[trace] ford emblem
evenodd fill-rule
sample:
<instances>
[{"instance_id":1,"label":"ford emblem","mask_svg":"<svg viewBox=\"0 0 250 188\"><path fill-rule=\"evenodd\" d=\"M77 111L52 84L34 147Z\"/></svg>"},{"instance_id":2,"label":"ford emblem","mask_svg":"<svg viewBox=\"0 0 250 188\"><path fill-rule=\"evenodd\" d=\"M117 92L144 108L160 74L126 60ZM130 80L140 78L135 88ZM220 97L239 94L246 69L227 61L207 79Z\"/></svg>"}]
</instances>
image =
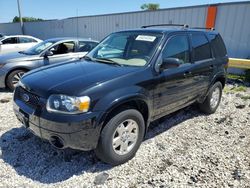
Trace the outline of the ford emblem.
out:
<instances>
[{"instance_id":1,"label":"ford emblem","mask_svg":"<svg viewBox=\"0 0 250 188\"><path fill-rule=\"evenodd\" d=\"M29 97L27 94L23 94L22 97L22 99L26 102L28 102L30 98Z\"/></svg>"}]
</instances>

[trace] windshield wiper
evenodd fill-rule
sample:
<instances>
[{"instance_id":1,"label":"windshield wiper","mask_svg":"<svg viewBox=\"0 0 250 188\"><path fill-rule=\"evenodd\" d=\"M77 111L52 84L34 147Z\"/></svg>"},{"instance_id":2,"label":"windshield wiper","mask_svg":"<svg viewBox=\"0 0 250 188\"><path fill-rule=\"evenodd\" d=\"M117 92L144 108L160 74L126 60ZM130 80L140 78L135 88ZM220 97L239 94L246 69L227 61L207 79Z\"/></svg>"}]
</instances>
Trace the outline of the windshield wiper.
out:
<instances>
[{"instance_id":1,"label":"windshield wiper","mask_svg":"<svg viewBox=\"0 0 250 188\"><path fill-rule=\"evenodd\" d=\"M95 61L97 61L105 63L114 64L119 66L123 66L122 65L110 59L106 58L96 58Z\"/></svg>"}]
</instances>

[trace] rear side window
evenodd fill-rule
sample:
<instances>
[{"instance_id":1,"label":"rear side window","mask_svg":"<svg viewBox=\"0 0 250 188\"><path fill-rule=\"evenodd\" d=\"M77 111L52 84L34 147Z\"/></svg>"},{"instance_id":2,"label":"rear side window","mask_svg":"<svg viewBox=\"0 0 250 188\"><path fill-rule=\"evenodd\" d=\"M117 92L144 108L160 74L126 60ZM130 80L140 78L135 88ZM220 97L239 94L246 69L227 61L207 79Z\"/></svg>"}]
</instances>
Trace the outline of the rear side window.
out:
<instances>
[{"instance_id":1,"label":"rear side window","mask_svg":"<svg viewBox=\"0 0 250 188\"><path fill-rule=\"evenodd\" d=\"M199 34L192 34L192 40L191 38L193 50L193 55L194 61L199 61L211 58L211 51L210 47L209 42L205 36L205 35L201 33Z\"/></svg>"},{"instance_id":2,"label":"rear side window","mask_svg":"<svg viewBox=\"0 0 250 188\"><path fill-rule=\"evenodd\" d=\"M53 53L55 55L64 54L74 52L75 47L75 43L72 41L67 41L69 42L64 42L56 45L54 46L50 49Z\"/></svg>"},{"instance_id":3,"label":"rear side window","mask_svg":"<svg viewBox=\"0 0 250 188\"><path fill-rule=\"evenodd\" d=\"M215 57L222 57L226 56L227 53L226 50L224 43L220 35L218 34L210 34L208 35L210 40L210 41L214 56Z\"/></svg>"},{"instance_id":4,"label":"rear side window","mask_svg":"<svg viewBox=\"0 0 250 188\"><path fill-rule=\"evenodd\" d=\"M5 39L1 42L4 44L17 44L18 42L17 37L11 37L6 39Z\"/></svg>"},{"instance_id":5,"label":"rear side window","mask_svg":"<svg viewBox=\"0 0 250 188\"><path fill-rule=\"evenodd\" d=\"M38 42L34 40L35 39L24 37L20 37L19 40L20 43L27 43Z\"/></svg>"},{"instance_id":6,"label":"rear side window","mask_svg":"<svg viewBox=\"0 0 250 188\"><path fill-rule=\"evenodd\" d=\"M189 48L188 37L185 35L178 35L171 38L170 39L167 44L163 50L162 55L163 59L168 58L178 58L183 63L188 63L190 58L189 53Z\"/></svg>"},{"instance_id":7,"label":"rear side window","mask_svg":"<svg viewBox=\"0 0 250 188\"><path fill-rule=\"evenodd\" d=\"M79 50L77 51L84 52L88 52L92 50L98 43L91 42L85 41L79 41Z\"/></svg>"}]
</instances>

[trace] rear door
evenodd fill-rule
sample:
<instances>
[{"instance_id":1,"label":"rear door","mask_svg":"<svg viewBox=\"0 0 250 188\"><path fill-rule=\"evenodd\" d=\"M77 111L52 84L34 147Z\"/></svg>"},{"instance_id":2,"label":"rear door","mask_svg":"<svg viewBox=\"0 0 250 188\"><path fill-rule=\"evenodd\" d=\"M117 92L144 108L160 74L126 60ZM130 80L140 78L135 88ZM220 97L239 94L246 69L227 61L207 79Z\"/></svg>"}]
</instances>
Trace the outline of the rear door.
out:
<instances>
[{"instance_id":1,"label":"rear door","mask_svg":"<svg viewBox=\"0 0 250 188\"><path fill-rule=\"evenodd\" d=\"M192 48L192 60L193 66L191 70L193 77L194 86L196 89L197 94L196 92L197 97L201 96L205 94L209 86L210 81L210 77L213 75L214 67L214 63L215 59L213 58L209 41L204 32L192 32L191 34L190 32L190 37Z\"/></svg>"},{"instance_id":2,"label":"rear door","mask_svg":"<svg viewBox=\"0 0 250 188\"><path fill-rule=\"evenodd\" d=\"M0 53L2 54L7 53L20 51L18 47L18 38L16 37L9 37L7 38L2 40L1 48Z\"/></svg>"},{"instance_id":3,"label":"rear door","mask_svg":"<svg viewBox=\"0 0 250 188\"><path fill-rule=\"evenodd\" d=\"M182 63L178 67L174 67L166 69L159 74L156 78L156 88L154 94L154 113L155 119L177 110L188 104L194 100L194 95L191 91L194 89L193 84L193 77L191 71L193 65L191 62L191 57L189 39L187 34L183 33L184 34L176 34L170 37L169 38L165 46L162 51L162 59L167 58L178 58Z\"/></svg>"}]
</instances>

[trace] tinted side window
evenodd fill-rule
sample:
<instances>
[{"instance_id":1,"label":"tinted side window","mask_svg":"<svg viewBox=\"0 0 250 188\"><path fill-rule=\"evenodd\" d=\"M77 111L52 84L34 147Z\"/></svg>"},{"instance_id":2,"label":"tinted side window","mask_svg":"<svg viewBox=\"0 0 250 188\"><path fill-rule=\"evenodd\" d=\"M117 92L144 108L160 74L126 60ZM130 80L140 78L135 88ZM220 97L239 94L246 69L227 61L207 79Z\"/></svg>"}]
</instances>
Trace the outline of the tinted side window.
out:
<instances>
[{"instance_id":1,"label":"tinted side window","mask_svg":"<svg viewBox=\"0 0 250 188\"><path fill-rule=\"evenodd\" d=\"M88 52L92 50L97 44L98 43L83 41L79 41L79 50L77 51L84 52Z\"/></svg>"},{"instance_id":2,"label":"tinted side window","mask_svg":"<svg viewBox=\"0 0 250 188\"><path fill-rule=\"evenodd\" d=\"M189 49L188 37L185 35L178 35L180 36L175 36L170 39L167 44L163 50L162 55L163 59L168 58L178 58L183 63L188 63L190 58Z\"/></svg>"},{"instance_id":3,"label":"tinted side window","mask_svg":"<svg viewBox=\"0 0 250 188\"><path fill-rule=\"evenodd\" d=\"M19 43L28 43L37 42L35 40L31 38L21 37L19 39Z\"/></svg>"},{"instance_id":4,"label":"tinted side window","mask_svg":"<svg viewBox=\"0 0 250 188\"><path fill-rule=\"evenodd\" d=\"M220 35L216 34L218 35L214 34L210 34L208 35L211 43L211 46L213 51L214 57L223 57L227 54L225 46L223 41Z\"/></svg>"},{"instance_id":5,"label":"tinted side window","mask_svg":"<svg viewBox=\"0 0 250 188\"><path fill-rule=\"evenodd\" d=\"M211 58L211 52L209 42L205 36L204 34L192 34L192 44L194 57L194 61L198 61L207 59Z\"/></svg>"},{"instance_id":6,"label":"tinted side window","mask_svg":"<svg viewBox=\"0 0 250 188\"><path fill-rule=\"evenodd\" d=\"M70 42L64 42L57 45L56 45L50 49L53 53L55 55L64 54L69 53L74 51L75 47L75 43L72 41L68 41Z\"/></svg>"},{"instance_id":7,"label":"tinted side window","mask_svg":"<svg viewBox=\"0 0 250 188\"><path fill-rule=\"evenodd\" d=\"M18 41L16 37L12 37L8 38L2 41L3 44L17 44L18 42Z\"/></svg>"}]
</instances>

